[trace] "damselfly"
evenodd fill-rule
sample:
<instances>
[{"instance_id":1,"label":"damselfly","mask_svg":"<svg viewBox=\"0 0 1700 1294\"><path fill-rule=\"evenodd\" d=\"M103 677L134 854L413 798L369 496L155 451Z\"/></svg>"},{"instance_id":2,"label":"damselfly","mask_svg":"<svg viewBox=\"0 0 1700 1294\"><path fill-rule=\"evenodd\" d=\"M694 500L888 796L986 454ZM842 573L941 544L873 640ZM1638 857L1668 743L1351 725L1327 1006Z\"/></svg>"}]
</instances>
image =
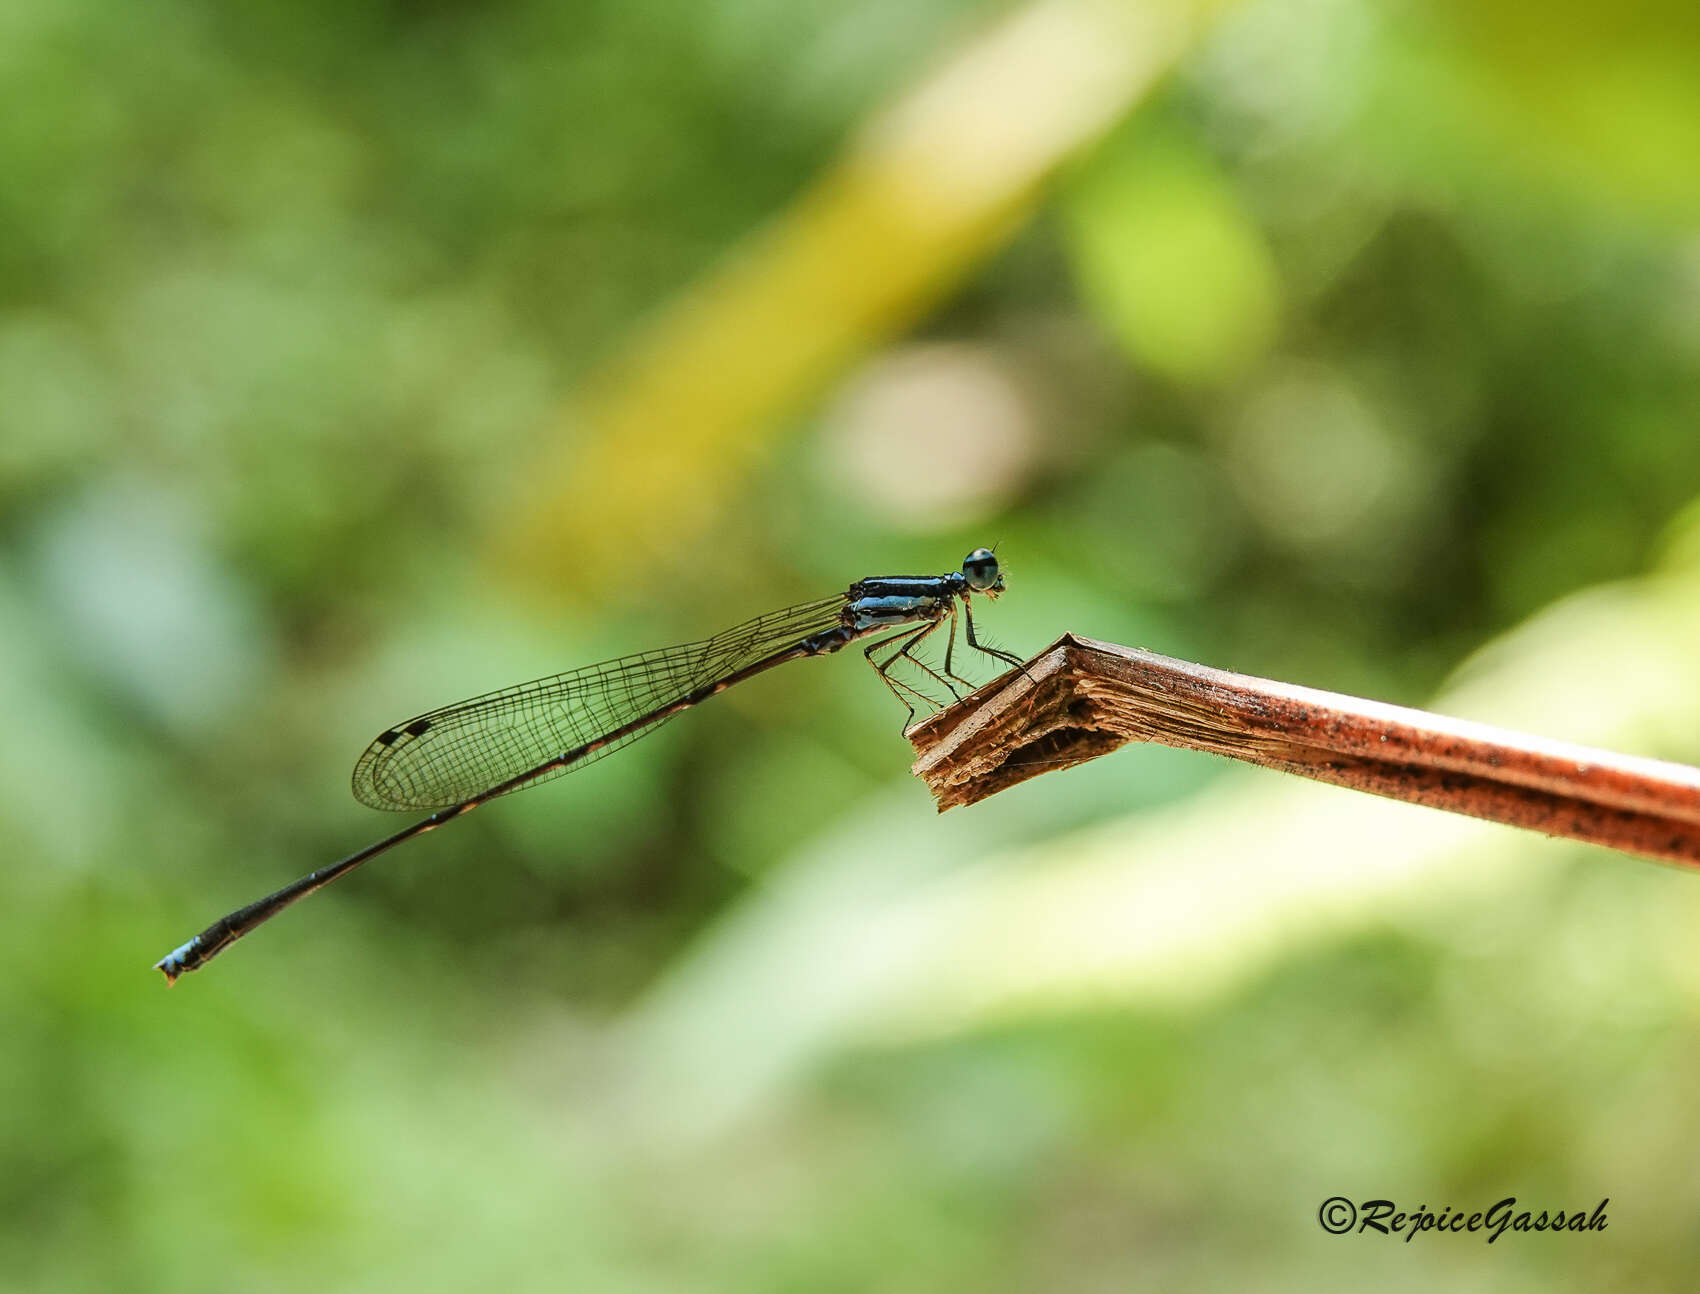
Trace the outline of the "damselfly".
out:
<instances>
[{"instance_id":1,"label":"damselfly","mask_svg":"<svg viewBox=\"0 0 1700 1294\"><path fill-rule=\"evenodd\" d=\"M353 795L364 804L380 809L433 810L428 817L222 918L156 963L170 984L285 908L388 850L470 811L492 799L572 772L654 731L669 719L733 685L792 659L830 654L859 639L900 627L864 649L864 655L914 719L914 701L935 704L924 691L889 674L900 658L949 690L972 685L953 671L957 616L962 617L968 647L1019 667L1018 657L977 642L969 599L976 594L996 598L1005 586L993 551L980 547L969 554L959 570L936 576L872 577L855 582L842 594L765 614L702 641L617 658L436 709L379 734L358 760L353 773ZM948 622L949 634L940 671L913 654L920 643Z\"/></svg>"}]
</instances>

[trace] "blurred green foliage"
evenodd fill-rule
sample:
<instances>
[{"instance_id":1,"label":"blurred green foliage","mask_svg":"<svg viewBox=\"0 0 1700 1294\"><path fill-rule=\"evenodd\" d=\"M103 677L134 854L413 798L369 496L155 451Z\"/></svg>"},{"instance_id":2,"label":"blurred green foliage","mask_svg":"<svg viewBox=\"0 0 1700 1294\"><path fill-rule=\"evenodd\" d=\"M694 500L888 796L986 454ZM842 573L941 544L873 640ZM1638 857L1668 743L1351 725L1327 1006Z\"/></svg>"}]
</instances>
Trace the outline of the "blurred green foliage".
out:
<instances>
[{"instance_id":1,"label":"blurred green foliage","mask_svg":"<svg viewBox=\"0 0 1700 1294\"><path fill-rule=\"evenodd\" d=\"M1700 760L1692 614L1700 489L1700 33L1692 4L1358 6L1343 0L1246 0L1093 149L1057 159L1048 188L995 252L919 268L927 318L812 376L807 407L751 438L711 515L597 594L510 580L489 555L539 462L591 454L631 498L690 416L625 461L563 412L585 385L620 386L626 340L686 300L715 329L712 275L788 214L885 103L1002 16L1070 7L899 0L853 3L112 5L18 0L0 9L0 794L0 1164L0 1271L15 1289L931 1289L1677 1287L1696 1262L1690 1127L1699 1008L1691 876L1502 832L1434 842L1408 817L1353 834L1343 800L1304 800L1302 846L1347 889L1358 863L1422 837L1428 861L1338 918L1243 937L1232 975L1205 953L1221 900L1278 854L1285 793L1171 751L1134 750L933 821L891 706L852 658L776 672L559 786L498 804L313 900L167 996L146 965L211 917L391 829L342 793L352 756L384 725L457 696L700 633L873 572L948 569L975 543L1000 541L1012 591L983 618L996 642L1025 652L1069 629L1304 683L1420 705L1472 653L1498 640L1490 702L1526 679L1525 725ZM1613 1205L1604 1236L1334 1240L1313 1219L1333 1194L1442 1207ZM1068 949L1118 931L1046 923L1046 881L1093 857L1126 902L1191 933L1153 977L1065 965ZM1155 884L1187 839L1221 889ZM1206 842L1258 834L1271 852L1215 857ZM1068 103L1072 69L1057 65L1042 101ZM1333 913L1324 883L1284 901ZM1030 904L985 902L1012 875Z\"/></svg>"}]
</instances>

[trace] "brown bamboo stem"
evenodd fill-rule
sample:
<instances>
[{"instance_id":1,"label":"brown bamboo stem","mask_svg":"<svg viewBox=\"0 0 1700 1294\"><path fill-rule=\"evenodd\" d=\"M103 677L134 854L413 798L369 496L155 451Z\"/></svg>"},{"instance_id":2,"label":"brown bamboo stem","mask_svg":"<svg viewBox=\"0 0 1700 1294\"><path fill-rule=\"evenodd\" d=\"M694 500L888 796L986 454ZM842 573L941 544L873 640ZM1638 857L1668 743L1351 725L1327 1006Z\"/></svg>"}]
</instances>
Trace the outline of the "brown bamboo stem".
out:
<instances>
[{"instance_id":1,"label":"brown bamboo stem","mask_svg":"<svg viewBox=\"0 0 1700 1294\"><path fill-rule=\"evenodd\" d=\"M930 786L941 810L977 801L1029 778L1101 756L1129 741L1147 741L1212 753L1346 787L1676 863L1700 867L1700 769L1561 742L1431 713L1249 676L1066 634L1034 659L909 730L919 757L913 769Z\"/></svg>"}]
</instances>

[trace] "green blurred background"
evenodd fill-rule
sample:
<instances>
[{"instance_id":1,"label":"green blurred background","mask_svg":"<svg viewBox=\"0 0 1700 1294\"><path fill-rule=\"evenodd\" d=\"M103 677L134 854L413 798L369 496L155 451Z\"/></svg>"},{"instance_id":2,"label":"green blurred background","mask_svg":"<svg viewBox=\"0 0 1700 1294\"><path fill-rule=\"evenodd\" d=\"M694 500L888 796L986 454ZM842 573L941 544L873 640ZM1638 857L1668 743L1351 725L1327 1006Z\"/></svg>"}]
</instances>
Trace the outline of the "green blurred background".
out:
<instances>
[{"instance_id":1,"label":"green blurred background","mask_svg":"<svg viewBox=\"0 0 1700 1294\"><path fill-rule=\"evenodd\" d=\"M1700 879L1635 860L1160 750L1131 749L941 818L910 776L898 709L854 656L796 665L736 690L619 757L434 834L308 902L167 994L149 964L215 916L399 826L352 803L347 769L380 728L459 696L702 633L872 573L942 571L996 540L1011 592L980 619L993 641L1026 654L1065 631L1676 760L1700 756L1700 19L1688 0L1617 6L1250 0L1212 12L1105 0L630 3L126 5L15 0L0 7L0 953L0 1283L19 1290L932 1290L1681 1288L1700 1260ZM1611 1206L1604 1235L1334 1239L1315 1220L1330 1195L1450 1208Z\"/></svg>"}]
</instances>

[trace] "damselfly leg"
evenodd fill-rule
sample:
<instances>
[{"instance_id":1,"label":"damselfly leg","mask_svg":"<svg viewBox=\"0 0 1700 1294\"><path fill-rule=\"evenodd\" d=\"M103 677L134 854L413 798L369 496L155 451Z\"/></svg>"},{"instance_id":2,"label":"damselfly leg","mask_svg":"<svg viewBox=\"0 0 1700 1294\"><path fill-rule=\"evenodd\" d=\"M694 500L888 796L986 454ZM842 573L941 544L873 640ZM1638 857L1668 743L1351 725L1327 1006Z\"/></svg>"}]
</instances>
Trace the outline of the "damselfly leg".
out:
<instances>
[{"instance_id":1,"label":"damselfly leg","mask_svg":"<svg viewBox=\"0 0 1700 1294\"><path fill-rule=\"evenodd\" d=\"M891 675L889 671L898 658L905 657L925 672L945 685L953 697L957 695L947 682L911 653L910 648L937 628L937 622L931 622L914 629L906 629L872 644L864 650L864 655L879 677L905 707L908 713L904 729L916 718L916 710L908 695L917 698L929 709L938 710L940 703L917 687ZM895 648L883 661L874 659L874 651L893 644Z\"/></svg>"},{"instance_id":2,"label":"damselfly leg","mask_svg":"<svg viewBox=\"0 0 1700 1294\"><path fill-rule=\"evenodd\" d=\"M962 603L962 611L966 619L965 626L965 635L969 646L983 654L991 656L1011 666L1019 668L1025 664L1020 658L1010 653L978 643L975 634L971 606L965 599Z\"/></svg>"}]
</instances>

